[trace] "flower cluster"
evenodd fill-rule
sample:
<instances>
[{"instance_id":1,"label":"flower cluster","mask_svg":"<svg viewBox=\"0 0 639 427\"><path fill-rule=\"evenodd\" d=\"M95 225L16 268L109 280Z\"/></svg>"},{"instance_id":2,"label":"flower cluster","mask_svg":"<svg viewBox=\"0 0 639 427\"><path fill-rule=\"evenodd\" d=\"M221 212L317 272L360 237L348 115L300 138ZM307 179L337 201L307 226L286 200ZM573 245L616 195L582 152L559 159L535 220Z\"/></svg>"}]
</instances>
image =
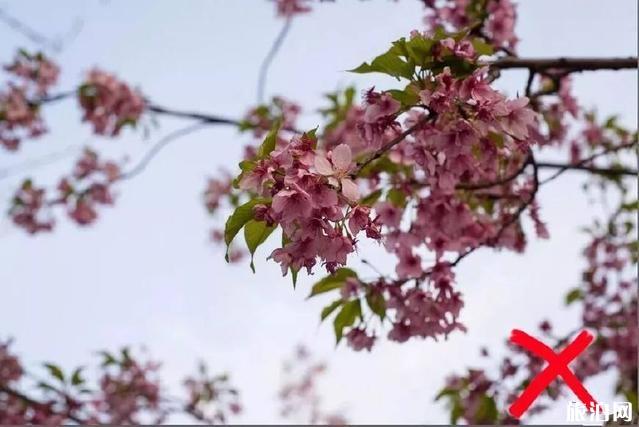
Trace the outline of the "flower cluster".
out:
<instances>
[{"instance_id":1,"label":"flower cluster","mask_svg":"<svg viewBox=\"0 0 639 427\"><path fill-rule=\"evenodd\" d=\"M318 378L326 371L326 364L313 361L307 349L303 346L298 346L294 358L284 363L285 382L278 394L282 404L281 415L285 418L296 418L313 425L324 424L338 426L348 424L343 415L337 412L331 413L325 411L317 389Z\"/></svg>"},{"instance_id":2,"label":"flower cluster","mask_svg":"<svg viewBox=\"0 0 639 427\"><path fill-rule=\"evenodd\" d=\"M67 207L69 216L79 225L89 225L97 218L97 205L112 205L114 201L111 185L121 177L120 167L117 163L110 161L101 161L96 152L86 148L83 154L76 164L72 176L63 178L58 184L59 196L58 203L64 203Z\"/></svg>"},{"instance_id":3,"label":"flower cluster","mask_svg":"<svg viewBox=\"0 0 639 427\"><path fill-rule=\"evenodd\" d=\"M6 71L19 78L24 82L33 85L36 93L39 95L46 95L50 88L57 83L60 71L59 67L42 53L31 54L21 49L16 56L13 63L9 64L4 67Z\"/></svg>"},{"instance_id":4,"label":"flower cluster","mask_svg":"<svg viewBox=\"0 0 639 427\"><path fill-rule=\"evenodd\" d=\"M97 413L95 417L97 422L111 424L138 424L142 422L141 415L151 416L153 423L161 423L167 415L161 406L159 381L157 377L158 364L153 362L140 362L132 358L127 351L123 351L121 361L111 357L107 359L106 371L99 380L100 390L93 404Z\"/></svg>"},{"instance_id":5,"label":"flower cluster","mask_svg":"<svg viewBox=\"0 0 639 427\"><path fill-rule=\"evenodd\" d=\"M159 383L159 364L134 358L127 348L115 353L101 351L102 361L99 367L101 374L94 388L84 378L82 367L66 374L61 367L48 363L43 365L49 375L45 378L40 376L37 383L31 384L17 357L9 351L9 343L0 343L0 423L15 425L33 424L54 426L75 423L84 425L105 424L158 424L172 415L184 415L195 421L210 424L225 424L231 416L240 413L239 393L230 385L227 375L209 376L201 366L197 376L189 377L184 381L188 395L178 399L167 395Z\"/></svg>"},{"instance_id":6,"label":"flower cluster","mask_svg":"<svg viewBox=\"0 0 639 427\"><path fill-rule=\"evenodd\" d=\"M401 342L413 337L438 338L465 327L457 320L463 304L460 293L453 289L452 254L459 260L481 245L522 251L526 241L519 217L528 206L538 235L546 238L548 233L534 198L538 186L536 174L528 178L524 172L531 161L531 149L541 141L538 118L526 97L510 99L492 87L487 69L477 65L478 55L485 47L477 39L440 34L434 38L414 31L409 39L399 39L388 52L353 70L360 73L381 72L412 81L403 91L365 91L362 106L355 105L353 89L327 96L333 105L321 111L329 121L318 141L315 132L283 139L272 130L252 158L241 163L237 186L250 200L237 208L227 223L224 239L227 245L248 220L266 224L253 233L247 228L245 235L252 254L251 241L267 236L278 225L284 234L282 246L273 251L270 258L281 265L283 274L293 271L293 279L303 267L310 273L319 261L331 274L343 273L349 254L355 252L360 235L383 243L384 248L398 258L395 268L397 279L360 284L361 293L329 307L341 307L335 319L338 342L343 331L352 348L371 350L377 335L365 322L356 322L365 301L373 313L384 312L392 326L387 338ZM426 253L434 253L434 264L426 264ZM366 186L371 193L360 198L360 190ZM377 293L373 305L368 300L371 292ZM414 279L418 287L403 286Z\"/></svg>"},{"instance_id":7,"label":"flower cluster","mask_svg":"<svg viewBox=\"0 0 639 427\"><path fill-rule=\"evenodd\" d=\"M10 342L2 342L0 345L0 386L10 385L11 383L19 380L23 374L23 370L16 356L9 351Z\"/></svg>"},{"instance_id":8,"label":"flower cluster","mask_svg":"<svg viewBox=\"0 0 639 427\"><path fill-rule=\"evenodd\" d=\"M40 106L42 99L57 81L59 73L59 67L41 53L32 54L20 49L12 63L3 67L12 77L6 89L0 90L0 145L11 151L17 150L22 139L38 137L47 130L40 114Z\"/></svg>"},{"instance_id":9,"label":"flower cluster","mask_svg":"<svg viewBox=\"0 0 639 427\"><path fill-rule=\"evenodd\" d=\"M362 316L362 308L367 303L372 315L378 316L382 326L387 321L391 324L387 334L389 340L402 343L414 337L439 339L447 336L455 330L466 331L465 327L458 320L463 304L461 294L453 289L454 275L448 263L438 263L425 273L415 261L415 272L422 275L420 287L416 287L403 280L391 281L380 279L371 283L364 283L356 277L347 277L340 286L341 298L338 304L343 307L341 311L345 313L353 312L353 316L338 314L335 321L335 328L350 328L344 335L349 346L356 351L371 350L377 338L372 319L365 321L366 316ZM351 317L346 321L342 321L346 317Z\"/></svg>"},{"instance_id":10,"label":"flower cluster","mask_svg":"<svg viewBox=\"0 0 639 427\"><path fill-rule=\"evenodd\" d=\"M197 376L189 377L185 379L184 384L188 391L189 398L186 404L185 411L199 421L209 424L225 424L230 415L236 415L240 413L242 409L239 402L238 391L231 386L230 387L228 375L209 376L205 364L200 364Z\"/></svg>"},{"instance_id":11,"label":"flower cluster","mask_svg":"<svg viewBox=\"0 0 639 427\"><path fill-rule=\"evenodd\" d=\"M295 128L298 117L301 112L301 108L298 104L280 97L274 97L271 103L258 106L249 110L245 116L240 126L240 130L252 130L253 134L256 138L261 138L278 122L280 122L282 129L290 131Z\"/></svg>"},{"instance_id":12,"label":"flower cluster","mask_svg":"<svg viewBox=\"0 0 639 427\"><path fill-rule=\"evenodd\" d=\"M20 395L7 392L10 390L24 378L24 370L19 360L10 350L11 341L6 342L0 342L0 423L8 425L38 424L43 425L58 425L63 423L65 417L55 413L52 401L45 401L38 405L29 405Z\"/></svg>"},{"instance_id":13,"label":"flower cluster","mask_svg":"<svg viewBox=\"0 0 639 427\"><path fill-rule=\"evenodd\" d=\"M636 206L626 204L621 207L607 227L592 230L592 240L584 250L587 266L582 276L584 282L581 287L571 291L573 298L581 301L583 308L582 318L584 326L598 331L598 338L586 357L580 358L575 370L577 375L583 377L592 376L614 367L619 371L617 390L624 392L637 389L637 367L639 340L639 326L637 320L637 292L638 280L635 269L639 254L636 236Z\"/></svg>"},{"instance_id":14,"label":"flower cluster","mask_svg":"<svg viewBox=\"0 0 639 427\"><path fill-rule=\"evenodd\" d=\"M256 204L253 210L255 219L271 225L276 224L282 227L287 243L273 252L270 256L281 265L284 275L290 268L295 272L304 267L310 272L319 258L328 271L334 271L338 266L346 264L347 256L354 251L357 232L363 229L369 234L374 233L376 227L367 215L368 209L357 208L358 188L351 175L355 168L350 147L342 144L327 152L315 150L316 139L310 134L292 137L290 142L275 149L263 158L255 160L239 179L239 188L253 193L264 198L265 202ZM348 230L343 224L357 214L361 217L363 213L366 218L359 218L358 223L363 224Z\"/></svg>"},{"instance_id":15,"label":"flower cluster","mask_svg":"<svg viewBox=\"0 0 639 427\"><path fill-rule=\"evenodd\" d=\"M114 162L101 160L96 152L86 148L76 163L73 172L59 181L56 194L47 199L47 191L34 185L31 180L25 180L14 196L9 213L14 223L31 234L52 230L55 222L52 218L51 209L55 207L64 207L69 217L78 224L85 226L93 223L97 217L97 207L101 205L112 205L115 200L111 186L121 177L120 166Z\"/></svg>"},{"instance_id":16,"label":"flower cluster","mask_svg":"<svg viewBox=\"0 0 639 427\"><path fill-rule=\"evenodd\" d=\"M418 278L425 270L416 249L423 244L440 259L447 252L463 253L482 244L496 245L521 250L524 236L512 218L523 200L528 200L533 190L530 180L512 179L500 185L482 185L482 183L497 183L520 169L537 137L537 116L527 105L529 101L525 98L510 100L489 86L485 69L479 69L466 78L455 78L449 69L445 70L426 83L427 87L419 92L420 100L427 109L426 113L411 111L406 121L407 127L419 122L425 122L414 134L413 138L398 145L398 158L415 168L409 182L397 181L394 189L395 199L376 203L377 222L385 227L384 242L387 250L400 258L395 271L400 278ZM416 199L413 218L408 230L404 232L400 226L408 196ZM447 39L444 43L452 52L458 44Z\"/></svg>"},{"instance_id":17,"label":"flower cluster","mask_svg":"<svg viewBox=\"0 0 639 427\"><path fill-rule=\"evenodd\" d=\"M145 100L141 94L111 74L98 69L94 69L89 72L85 81L78 90L78 99L83 112L83 120L91 123L96 134L110 136L117 136L123 127L128 125L132 126L136 125L145 108Z\"/></svg>"},{"instance_id":18,"label":"flower cluster","mask_svg":"<svg viewBox=\"0 0 639 427\"><path fill-rule=\"evenodd\" d=\"M637 279L635 267L639 254L636 237L636 213L639 206L635 203L623 203L606 224L597 223L587 230L592 239L583 251L587 264L582 276L583 283L566 294L566 305L580 305L583 326L564 337L557 336L551 323L545 319L539 325L539 333L559 350L584 326L596 334L596 340L575 362L572 368L578 378L583 380L613 369L618 372L614 391L636 404L633 397L638 383L637 369L639 337L639 325L637 321ZM470 424L497 423L511 424L516 421L498 414L506 413L499 407L506 407L514 401L530 379L538 374L545 366L544 360L530 354L520 346L508 345L509 352L499 363L498 373L494 376L483 370L470 370L466 376L451 376L439 396L448 398L452 417L462 418ZM565 394L566 388L561 382L553 382L527 412L528 417L548 409L549 404ZM487 413L488 401L493 409ZM492 418L484 419L489 413Z\"/></svg>"},{"instance_id":19,"label":"flower cluster","mask_svg":"<svg viewBox=\"0 0 639 427\"><path fill-rule=\"evenodd\" d=\"M442 0L424 0L427 11L425 22L429 28L436 28L441 26L447 29L455 31L471 28L489 41L497 48L505 49L509 52L513 52L517 44L518 40L514 32L517 15L515 6L511 0Z\"/></svg>"},{"instance_id":20,"label":"flower cluster","mask_svg":"<svg viewBox=\"0 0 639 427\"><path fill-rule=\"evenodd\" d=\"M9 210L9 215L16 226L22 228L30 234L34 234L45 231L51 231L54 225L54 221L48 211L49 203L45 198L46 193L45 189L41 188L35 187L31 180L25 180L15 194L12 200L12 204Z\"/></svg>"}]
</instances>

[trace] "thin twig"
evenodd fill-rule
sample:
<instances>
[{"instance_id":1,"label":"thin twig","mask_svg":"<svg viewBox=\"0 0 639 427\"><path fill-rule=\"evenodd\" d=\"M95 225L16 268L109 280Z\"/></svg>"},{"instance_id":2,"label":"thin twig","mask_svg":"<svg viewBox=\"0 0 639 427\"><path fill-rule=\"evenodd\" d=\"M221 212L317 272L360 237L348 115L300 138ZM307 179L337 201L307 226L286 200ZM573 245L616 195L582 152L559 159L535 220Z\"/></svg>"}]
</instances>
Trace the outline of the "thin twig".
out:
<instances>
[{"instance_id":1,"label":"thin twig","mask_svg":"<svg viewBox=\"0 0 639 427\"><path fill-rule=\"evenodd\" d=\"M138 164L127 172L121 174L118 178L119 181L133 178L143 172L153 158L164 148L172 142L179 138L195 132L208 126L211 123L204 121L200 121L200 122L178 129L168 134L155 143Z\"/></svg>"},{"instance_id":2,"label":"thin twig","mask_svg":"<svg viewBox=\"0 0 639 427\"><path fill-rule=\"evenodd\" d=\"M171 109L157 105L149 103L146 108L149 111L159 114L181 118L185 118L197 120L203 123L212 124L226 124L235 126L239 126L241 123L237 120L219 116L195 112L188 112Z\"/></svg>"},{"instance_id":3,"label":"thin twig","mask_svg":"<svg viewBox=\"0 0 639 427\"><path fill-rule=\"evenodd\" d=\"M416 130L417 130L430 119L434 118L430 115L425 115L421 118L411 127L407 129L380 149L375 152L369 158L358 164L356 170L351 174L356 177L366 166L375 160L379 158L395 146L400 143L408 136Z\"/></svg>"},{"instance_id":4,"label":"thin twig","mask_svg":"<svg viewBox=\"0 0 639 427\"><path fill-rule=\"evenodd\" d=\"M269 67L282 45L290 29L292 22L292 18L287 18L282 28L278 34L262 63L259 70L257 93L257 100L258 104L262 104L264 99L264 95Z\"/></svg>"},{"instance_id":5,"label":"thin twig","mask_svg":"<svg viewBox=\"0 0 639 427\"><path fill-rule=\"evenodd\" d=\"M463 259L478 249L484 246L497 243L505 231L512 225L519 220L524 211L533 203L540 186L537 164L531 150L529 153L529 161L526 163L533 165L533 188L528 199L525 202L521 204L511 218L503 224L495 235L490 237L488 240L478 245L473 247L461 254L454 260L450 263L451 267L457 266Z\"/></svg>"},{"instance_id":6,"label":"thin twig","mask_svg":"<svg viewBox=\"0 0 639 427\"><path fill-rule=\"evenodd\" d=\"M519 168L511 174L501 179L495 181L482 183L472 184L460 184L455 188L465 190L474 190L490 188L498 185L505 184L517 178L525 169L530 162L533 155L528 154L526 158Z\"/></svg>"},{"instance_id":7,"label":"thin twig","mask_svg":"<svg viewBox=\"0 0 639 427\"><path fill-rule=\"evenodd\" d=\"M10 15L0 7L0 21L5 24L13 30L21 34L35 44L45 48L49 48L58 53L62 48L62 43L58 40L52 39L40 33L16 18Z\"/></svg>"},{"instance_id":8,"label":"thin twig","mask_svg":"<svg viewBox=\"0 0 639 427\"><path fill-rule=\"evenodd\" d=\"M540 169L559 169L563 171L567 171L571 170L588 172L593 174L615 176L632 176L637 177L639 171L635 169L632 169L620 166L607 168L590 166L578 164L577 165L551 162L538 162L537 165Z\"/></svg>"},{"instance_id":9,"label":"thin twig","mask_svg":"<svg viewBox=\"0 0 639 427\"><path fill-rule=\"evenodd\" d=\"M42 157L25 161L8 167L4 169L0 169L0 180L22 173L27 170L34 168L51 164L72 154L80 150L81 146L77 145L70 146L63 150L46 155Z\"/></svg>"},{"instance_id":10,"label":"thin twig","mask_svg":"<svg viewBox=\"0 0 639 427\"><path fill-rule=\"evenodd\" d=\"M558 171L554 174L539 183L543 185L555 179L567 171L573 169L577 169L581 166L585 165L599 157L607 154L636 146L638 142L633 142L611 147L601 152L592 155L574 164L568 164L560 167Z\"/></svg>"}]
</instances>

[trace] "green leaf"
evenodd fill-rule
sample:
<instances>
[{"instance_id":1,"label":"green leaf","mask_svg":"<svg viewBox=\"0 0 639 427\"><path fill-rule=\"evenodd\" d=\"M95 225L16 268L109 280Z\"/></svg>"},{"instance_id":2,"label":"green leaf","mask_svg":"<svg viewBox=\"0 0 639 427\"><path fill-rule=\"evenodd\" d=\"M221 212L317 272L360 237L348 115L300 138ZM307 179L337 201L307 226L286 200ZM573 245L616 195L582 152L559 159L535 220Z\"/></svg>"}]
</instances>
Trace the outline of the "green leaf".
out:
<instances>
[{"instance_id":1,"label":"green leaf","mask_svg":"<svg viewBox=\"0 0 639 427\"><path fill-rule=\"evenodd\" d=\"M275 226L270 226L264 221L250 220L244 227L244 235L247 246L251 255L251 261L250 265L253 272L255 273L254 258L255 251L260 245L266 241L266 240L275 229Z\"/></svg>"},{"instance_id":2,"label":"green leaf","mask_svg":"<svg viewBox=\"0 0 639 427\"><path fill-rule=\"evenodd\" d=\"M493 397L487 395L483 395L480 405L474 418L478 424L494 424L497 419L499 414L496 403Z\"/></svg>"},{"instance_id":3,"label":"green leaf","mask_svg":"<svg viewBox=\"0 0 639 427\"><path fill-rule=\"evenodd\" d=\"M394 52L389 51L375 58L370 65L366 63L361 64L360 66L349 71L359 73L368 73L377 72L389 75L397 78L402 77L410 80L413 76L414 70L414 66L404 61Z\"/></svg>"},{"instance_id":4,"label":"green leaf","mask_svg":"<svg viewBox=\"0 0 639 427\"><path fill-rule=\"evenodd\" d=\"M378 71L372 68L374 67L365 62L359 66L350 70L347 70L350 72L363 74L366 73L370 73Z\"/></svg>"},{"instance_id":5,"label":"green leaf","mask_svg":"<svg viewBox=\"0 0 639 427\"><path fill-rule=\"evenodd\" d=\"M463 415L464 409L459 399L458 399L453 402L453 403L450 416L450 422L452 425L456 425L458 420Z\"/></svg>"},{"instance_id":6,"label":"green leaf","mask_svg":"<svg viewBox=\"0 0 639 427\"><path fill-rule=\"evenodd\" d=\"M419 95L413 90L411 86L409 86L404 90L400 90L394 89L386 91L390 94L393 98L401 103L403 107L409 107L414 105L418 103L419 99Z\"/></svg>"},{"instance_id":7,"label":"green leaf","mask_svg":"<svg viewBox=\"0 0 639 427\"><path fill-rule=\"evenodd\" d=\"M472 42L473 47L478 55L484 55L488 56L493 55L494 51L493 47L484 40L481 38L474 38Z\"/></svg>"},{"instance_id":8,"label":"green leaf","mask_svg":"<svg viewBox=\"0 0 639 427\"><path fill-rule=\"evenodd\" d=\"M406 43L406 47L409 53L409 56L414 62L422 67L426 67L432 60L432 49L436 42L436 41L431 39L427 39L423 37L416 37L411 39Z\"/></svg>"},{"instance_id":9,"label":"green leaf","mask_svg":"<svg viewBox=\"0 0 639 427\"><path fill-rule=\"evenodd\" d=\"M446 396L454 396L459 394L459 390L447 387L445 387L437 394L434 400L437 401Z\"/></svg>"},{"instance_id":10,"label":"green leaf","mask_svg":"<svg viewBox=\"0 0 639 427\"><path fill-rule=\"evenodd\" d=\"M37 385L37 387L43 390L47 390L57 392L58 390L57 388L47 383L43 382L38 382Z\"/></svg>"},{"instance_id":11,"label":"green leaf","mask_svg":"<svg viewBox=\"0 0 639 427\"><path fill-rule=\"evenodd\" d=\"M268 203L268 199L259 198L251 200L235 209L235 210L227 220L225 226L224 236L227 247L226 260L229 261L228 252L230 245L234 238L246 223L253 219L253 209L255 205L263 203Z\"/></svg>"},{"instance_id":12,"label":"green leaf","mask_svg":"<svg viewBox=\"0 0 639 427\"><path fill-rule=\"evenodd\" d=\"M347 302L342 306L340 311L337 315L334 320L334 329L336 338L336 342L339 343L342 338L343 334L343 329L347 327L352 326L357 318L361 316L361 304L359 299Z\"/></svg>"},{"instance_id":13,"label":"green leaf","mask_svg":"<svg viewBox=\"0 0 639 427\"><path fill-rule=\"evenodd\" d=\"M322 309L321 314L321 321L325 320L331 313L335 311L335 309L344 303L344 300L340 298L340 299L334 301L330 304Z\"/></svg>"},{"instance_id":14,"label":"green leaf","mask_svg":"<svg viewBox=\"0 0 639 427\"><path fill-rule=\"evenodd\" d=\"M83 368L79 367L80 368L75 369L71 377L71 384L74 386L80 385L84 383L84 380L82 376L82 372Z\"/></svg>"},{"instance_id":15,"label":"green leaf","mask_svg":"<svg viewBox=\"0 0 639 427\"><path fill-rule=\"evenodd\" d=\"M394 206L402 208L406 205L406 198L407 200L406 194L402 191L398 189L393 188L388 191L387 198L387 200L391 202Z\"/></svg>"},{"instance_id":16,"label":"green leaf","mask_svg":"<svg viewBox=\"0 0 639 427\"><path fill-rule=\"evenodd\" d=\"M43 365L48 371L51 376L59 380L59 381L64 383L65 381L64 373L60 367L56 365L48 363L44 363Z\"/></svg>"},{"instance_id":17,"label":"green leaf","mask_svg":"<svg viewBox=\"0 0 639 427\"><path fill-rule=\"evenodd\" d=\"M276 121L264 140L258 149L257 157L261 159L266 158L275 148L277 140L277 136L281 126L281 120Z\"/></svg>"},{"instance_id":18,"label":"green leaf","mask_svg":"<svg viewBox=\"0 0 639 427\"><path fill-rule=\"evenodd\" d=\"M386 302L382 293L376 290L372 290L366 293L366 300L368 305L371 310L383 320L385 318L386 306Z\"/></svg>"},{"instance_id":19,"label":"green leaf","mask_svg":"<svg viewBox=\"0 0 639 427\"><path fill-rule=\"evenodd\" d=\"M118 363L116 358L110 353L106 351L101 351L99 354L103 357L102 366L102 367L106 367Z\"/></svg>"},{"instance_id":20,"label":"green leaf","mask_svg":"<svg viewBox=\"0 0 639 427\"><path fill-rule=\"evenodd\" d=\"M348 268L340 268L334 273L330 275L323 278L319 281L313 285L310 295L306 298L310 298L319 294L325 293L335 289L341 288L345 282L347 278L353 277L357 278L357 274L352 270Z\"/></svg>"},{"instance_id":21,"label":"green leaf","mask_svg":"<svg viewBox=\"0 0 639 427\"><path fill-rule=\"evenodd\" d=\"M317 141L317 132L319 127L315 127L315 128L309 131L304 132L303 136L304 136L314 141L315 141L315 145Z\"/></svg>"},{"instance_id":22,"label":"green leaf","mask_svg":"<svg viewBox=\"0 0 639 427\"><path fill-rule=\"evenodd\" d=\"M361 205L367 206L371 206L375 204L378 201L382 194L382 191L383 190L379 189L375 191L362 198L359 203Z\"/></svg>"},{"instance_id":23,"label":"green leaf","mask_svg":"<svg viewBox=\"0 0 639 427\"><path fill-rule=\"evenodd\" d=\"M583 294L581 289L579 288L574 288L566 294L565 299L565 305L569 305L578 300L579 300L583 299Z\"/></svg>"}]
</instances>

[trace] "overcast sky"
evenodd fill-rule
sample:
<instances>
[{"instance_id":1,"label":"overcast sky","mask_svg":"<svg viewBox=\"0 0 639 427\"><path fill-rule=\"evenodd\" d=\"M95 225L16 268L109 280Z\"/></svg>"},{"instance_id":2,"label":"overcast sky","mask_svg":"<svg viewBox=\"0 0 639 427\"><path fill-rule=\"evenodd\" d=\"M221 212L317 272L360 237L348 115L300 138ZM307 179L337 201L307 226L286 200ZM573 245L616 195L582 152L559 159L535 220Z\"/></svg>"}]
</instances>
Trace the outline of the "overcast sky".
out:
<instances>
[{"instance_id":1,"label":"overcast sky","mask_svg":"<svg viewBox=\"0 0 639 427\"><path fill-rule=\"evenodd\" d=\"M54 234L30 237L17 230L4 218L0 222L0 337L15 336L17 350L31 367L41 360L59 361L65 368L88 363L96 349L144 345L155 358L162 360L166 386L173 391L200 358L208 362L213 371L229 371L247 409L241 422L278 422L276 395L282 361L302 342L330 364L329 375L320 383L328 409L342 408L350 421L358 423L446 423L446 409L432 400L447 374L486 363L477 352L483 344L498 354L512 327L533 331L540 320L550 318L560 333L578 326L578 312L564 309L562 302L566 290L578 283L584 237L577 229L589 223L596 211L579 190L584 177L571 173L543 188L539 195L543 217L548 223L552 240L531 242L525 256L483 250L465 260L456 271L466 302L462 319L470 329L443 342L415 341L401 345L380 341L371 354L355 353L344 346L335 349L331 325L318 326L319 312L326 301L304 302L312 278L303 278L295 292L275 264L264 262L269 248L261 248L255 276L246 265L227 266L221 251L207 243L208 229L225 218L208 218L200 199L206 178L223 166L233 167L241 156L241 147L249 138L229 128L211 127L171 145L138 177L119 186L116 207L102 210L96 225L82 230L62 219ZM274 17L273 4L263 0L172 1L4 1L0 6L49 36L64 35L80 19L83 23L81 31L56 58L62 64L61 91L74 87L88 68L97 65L140 87L153 101L167 106L239 117L255 102L258 66L283 23ZM344 0L318 5L312 14L297 19L269 75L267 91L298 101L306 108L301 127L315 127L322 94L353 83L359 88L390 88L394 81L374 76L358 76L343 72L385 50L390 42L421 26L421 2L376 0L363 2ZM526 1L519 8L520 55L529 57L637 55L637 2L624 0ZM86 142L107 155L139 159L154 140L186 123L164 117L146 140L141 133L128 131L115 141L92 137L72 99L46 108L45 115L51 132L41 139L24 143L19 154L0 153L0 170L54 153L75 151ZM575 77L575 90L582 105L595 106L601 114L619 114L624 124L637 128L637 74L626 71L581 74ZM74 156L68 156L50 165L29 170L27 174L48 185L70 169ZM33 46L20 35L0 25L0 59L7 63L16 48ZM526 73L512 71L497 84L512 96L523 91ZM586 385L601 401L612 402L610 377L592 378ZM567 399L533 422L564 422ZM24 174L0 180L0 199L7 200ZM393 267L380 251L366 257L388 272ZM552 158L554 153L546 152L538 157Z\"/></svg>"}]
</instances>

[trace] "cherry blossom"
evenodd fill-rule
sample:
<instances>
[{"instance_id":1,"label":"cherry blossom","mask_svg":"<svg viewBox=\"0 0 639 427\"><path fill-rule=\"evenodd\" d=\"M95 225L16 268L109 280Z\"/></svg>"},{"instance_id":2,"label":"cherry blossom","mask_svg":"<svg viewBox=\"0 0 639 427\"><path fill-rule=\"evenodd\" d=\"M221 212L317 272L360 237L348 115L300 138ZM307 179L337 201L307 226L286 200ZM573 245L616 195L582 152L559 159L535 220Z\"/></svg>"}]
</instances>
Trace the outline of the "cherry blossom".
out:
<instances>
[{"instance_id":1,"label":"cherry blossom","mask_svg":"<svg viewBox=\"0 0 639 427\"><path fill-rule=\"evenodd\" d=\"M135 126L143 112L145 108L145 102L141 94L131 88L125 83L119 80L113 75L98 69L94 69L89 72L85 81L78 90L78 97L80 105L84 112L83 120L91 123L96 134L110 136L117 136L123 127L128 125Z\"/></svg>"}]
</instances>

